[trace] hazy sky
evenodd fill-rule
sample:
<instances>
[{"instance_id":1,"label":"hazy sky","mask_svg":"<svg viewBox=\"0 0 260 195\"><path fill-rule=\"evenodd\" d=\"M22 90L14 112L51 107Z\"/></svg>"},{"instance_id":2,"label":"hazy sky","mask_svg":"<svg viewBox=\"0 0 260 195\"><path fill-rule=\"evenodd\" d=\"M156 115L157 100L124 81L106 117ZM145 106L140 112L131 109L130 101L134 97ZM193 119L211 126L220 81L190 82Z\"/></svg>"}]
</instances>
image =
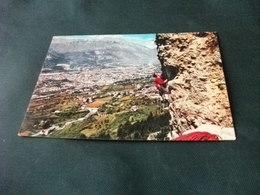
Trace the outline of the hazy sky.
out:
<instances>
[{"instance_id":1,"label":"hazy sky","mask_svg":"<svg viewBox=\"0 0 260 195\"><path fill-rule=\"evenodd\" d=\"M70 39L85 40L96 39L100 39L108 37L118 38L123 39L127 41L137 43L144 46L151 48L155 48L156 46L154 42L155 38L155 34L127 34L123 35L82 35L64 36L56 36L52 38L55 39Z\"/></svg>"}]
</instances>

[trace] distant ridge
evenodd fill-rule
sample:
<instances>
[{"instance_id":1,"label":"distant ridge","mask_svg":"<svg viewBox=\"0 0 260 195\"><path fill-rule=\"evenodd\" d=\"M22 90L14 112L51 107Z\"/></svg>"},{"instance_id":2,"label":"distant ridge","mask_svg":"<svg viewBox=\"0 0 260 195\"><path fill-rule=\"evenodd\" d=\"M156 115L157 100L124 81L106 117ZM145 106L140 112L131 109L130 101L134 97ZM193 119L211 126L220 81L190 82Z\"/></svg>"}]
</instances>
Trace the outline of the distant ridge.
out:
<instances>
[{"instance_id":1,"label":"distant ridge","mask_svg":"<svg viewBox=\"0 0 260 195\"><path fill-rule=\"evenodd\" d=\"M130 42L120 38L103 37L95 39L88 40L66 39L55 39L50 46L47 56L44 62L44 68L48 68L55 69L58 64L69 64L72 69L78 67L83 67L100 66L106 68L106 67L121 66L142 66L142 65L158 63L157 54L156 48L152 49L136 43Z\"/></svg>"}]
</instances>

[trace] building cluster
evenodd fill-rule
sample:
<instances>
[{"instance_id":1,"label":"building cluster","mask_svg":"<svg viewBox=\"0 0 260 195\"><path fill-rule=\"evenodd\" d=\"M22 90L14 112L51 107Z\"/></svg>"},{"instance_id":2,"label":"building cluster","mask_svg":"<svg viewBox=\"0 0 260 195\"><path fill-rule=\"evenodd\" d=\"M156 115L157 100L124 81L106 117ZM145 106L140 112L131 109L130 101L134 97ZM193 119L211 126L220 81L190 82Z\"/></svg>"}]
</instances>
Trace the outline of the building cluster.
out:
<instances>
[{"instance_id":1,"label":"building cluster","mask_svg":"<svg viewBox=\"0 0 260 195\"><path fill-rule=\"evenodd\" d=\"M87 68L81 71L69 71L57 72L41 73L36 87L34 92L34 96L43 96L59 92L69 92L73 93L78 92L80 93L88 91L96 94L98 86L110 85L119 81L121 81L148 77L152 75L155 71L154 66L148 64L148 67L130 66L123 67L103 68L105 69L99 68Z\"/></svg>"}]
</instances>

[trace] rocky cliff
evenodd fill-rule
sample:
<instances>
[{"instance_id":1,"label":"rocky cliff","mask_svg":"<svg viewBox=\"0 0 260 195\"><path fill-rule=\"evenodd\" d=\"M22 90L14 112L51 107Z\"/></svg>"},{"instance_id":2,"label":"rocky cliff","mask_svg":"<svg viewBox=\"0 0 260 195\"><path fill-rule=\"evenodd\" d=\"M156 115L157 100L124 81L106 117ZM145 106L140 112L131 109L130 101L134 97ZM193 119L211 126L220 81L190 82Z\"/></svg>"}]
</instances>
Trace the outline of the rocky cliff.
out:
<instances>
[{"instance_id":1,"label":"rocky cliff","mask_svg":"<svg viewBox=\"0 0 260 195\"><path fill-rule=\"evenodd\" d=\"M156 39L158 58L161 62L163 75L169 80L168 84L169 88L169 110L171 117L170 123L172 130L179 134L185 133L183 132L196 129L203 125L216 125L225 128L233 126L227 92L219 48L216 33L208 32L199 33L157 34Z\"/></svg>"}]
</instances>

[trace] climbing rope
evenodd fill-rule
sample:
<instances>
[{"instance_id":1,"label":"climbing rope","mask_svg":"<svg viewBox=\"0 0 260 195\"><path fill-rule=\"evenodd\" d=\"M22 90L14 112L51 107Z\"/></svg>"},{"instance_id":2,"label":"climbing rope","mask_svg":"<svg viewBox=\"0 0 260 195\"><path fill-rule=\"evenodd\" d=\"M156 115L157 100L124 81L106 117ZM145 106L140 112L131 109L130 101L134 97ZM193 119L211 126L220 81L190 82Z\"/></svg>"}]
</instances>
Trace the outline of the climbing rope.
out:
<instances>
[{"instance_id":1,"label":"climbing rope","mask_svg":"<svg viewBox=\"0 0 260 195\"><path fill-rule=\"evenodd\" d=\"M217 135L206 132L194 132L192 133L187 134L183 135L182 135L172 140L173 141L215 141L222 140L220 139L222 138Z\"/></svg>"}]
</instances>

